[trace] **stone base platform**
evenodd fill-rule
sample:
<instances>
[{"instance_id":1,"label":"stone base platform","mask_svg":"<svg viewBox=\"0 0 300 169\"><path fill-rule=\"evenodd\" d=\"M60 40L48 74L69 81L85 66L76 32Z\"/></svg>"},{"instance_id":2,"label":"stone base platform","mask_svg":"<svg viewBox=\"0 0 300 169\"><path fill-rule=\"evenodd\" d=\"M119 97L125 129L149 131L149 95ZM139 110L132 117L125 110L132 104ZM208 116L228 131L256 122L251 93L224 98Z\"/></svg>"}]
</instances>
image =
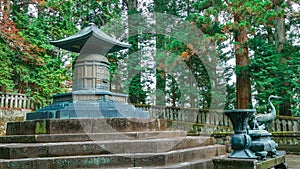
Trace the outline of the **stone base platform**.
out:
<instances>
[{"instance_id":1,"label":"stone base platform","mask_svg":"<svg viewBox=\"0 0 300 169\"><path fill-rule=\"evenodd\" d=\"M36 120L21 122L14 122L8 123L8 135L0 138L0 169L76 169L90 168L109 169L134 168L157 169L214 169L214 165L212 159L226 154L226 149L224 145L216 145L213 137L205 136L187 136L187 133L183 131L167 131L167 121L163 119L105 119L67 119L45 120Z\"/></svg>"},{"instance_id":2,"label":"stone base platform","mask_svg":"<svg viewBox=\"0 0 300 169\"><path fill-rule=\"evenodd\" d=\"M114 101L106 99L102 100L80 100L76 101L72 100L68 101L55 101L50 105L31 113L26 113L26 120L50 119L58 119L81 118L150 118L149 112L146 112L139 108L135 108L133 105L121 102Z\"/></svg>"},{"instance_id":3,"label":"stone base platform","mask_svg":"<svg viewBox=\"0 0 300 169\"><path fill-rule=\"evenodd\" d=\"M31 120L20 122L7 122L7 128L6 135L19 135L42 134L56 134L79 133L108 133L121 132L144 131L163 131L167 130L167 119L147 119L125 118L96 118L92 119L58 119L36 120Z\"/></svg>"},{"instance_id":4,"label":"stone base platform","mask_svg":"<svg viewBox=\"0 0 300 169\"><path fill-rule=\"evenodd\" d=\"M228 156L218 157L213 159L215 169L267 169L271 168L278 169L285 169L287 168L285 160L285 152L283 151L278 151L278 156L274 158L266 158L268 159L264 161L253 159L244 159L228 158Z\"/></svg>"}]
</instances>

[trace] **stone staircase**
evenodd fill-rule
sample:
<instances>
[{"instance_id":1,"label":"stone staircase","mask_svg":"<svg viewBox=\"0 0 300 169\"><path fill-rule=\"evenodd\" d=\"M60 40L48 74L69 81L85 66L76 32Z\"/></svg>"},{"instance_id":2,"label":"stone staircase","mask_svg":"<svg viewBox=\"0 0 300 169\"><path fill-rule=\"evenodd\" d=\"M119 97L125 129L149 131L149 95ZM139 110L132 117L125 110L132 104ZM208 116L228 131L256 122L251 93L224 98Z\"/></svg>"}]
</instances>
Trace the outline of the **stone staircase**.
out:
<instances>
[{"instance_id":1,"label":"stone staircase","mask_svg":"<svg viewBox=\"0 0 300 169\"><path fill-rule=\"evenodd\" d=\"M226 154L224 145L214 145L214 138L201 136L186 136L186 133L182 131L166 131L166 120L148 120L126 119L103 119L99 120L91 119L70 119L66 120L58 120L54 122L53 120L39 120L20 122L8 123L8 133L12 134L4 137L0 137L0 169L72 169L95 168L110 168L114 169L127 168L164 168L173 169L177 168L184 169L190 168L201 169L214 169L212 158ZM98 120L109 122L114 121L113 131L109 130L108 126L95 129ZM35 134L44 122L45 134ZM26 134L21 134L26 131L21 131L22 128L27 128ZM13 126L20 126L19 130L13 129ZM84 132L82 129L91 132ZM57 123L62 128L58 128ZM69 126L68 128L63 127Z\"/></svg>"}]
</instances>

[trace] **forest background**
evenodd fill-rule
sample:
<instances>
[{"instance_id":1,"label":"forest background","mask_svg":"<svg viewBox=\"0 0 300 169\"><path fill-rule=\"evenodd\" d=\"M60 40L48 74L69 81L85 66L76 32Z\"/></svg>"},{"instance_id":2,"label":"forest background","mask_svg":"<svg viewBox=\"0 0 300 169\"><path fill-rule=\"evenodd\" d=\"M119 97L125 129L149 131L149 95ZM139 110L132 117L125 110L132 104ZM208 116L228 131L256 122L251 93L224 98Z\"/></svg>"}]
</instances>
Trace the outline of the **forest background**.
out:
<instances>
[{"instance_id":1,"label":"forest background","mask_svg":"<svg viewBox=\"0 0 300 169\"><path fill-rule=\"evenodd\" d=\"M214 107L233 108L256 108L258 112L267 112L267 98L271 95L277 95L284 98L276 101L276 106L280 115L287 115L300 116L300 0L148 0L111 0L107 1L77 0L0 0L0 93L23 93L29 96L37 103L44 105L48 104L53 94L68 92L72 85L72 63L75 59L77 54L58 49L51 45L49 41L62 39L75 33L89 23L91 9L95 12L94 23L100 28L119 40L133 44L129 50L107 55L111 64L111 91L127 93L132 103L208 109ZM127 30L122 30L123 34L116 34L116 27L109 26L111 22L121 21L128 25L133 25L128 18L133 15L148 18L152 12L174 16L174 19L184 21L201 32L201 36L195 34L193 40L214 44L212 48L218 57L217 61L211 58L206 62L200 57L199 46L195 46L193 42L183 41L167 35L151 33L143 33L138 26L128 26ZM166 71L169 65L184 62L188 69L170 73ZM220 101L218 107L212 101L213 97L225 97L225 101ZM217 91L216 85L227 91L225 95ZM160 50L167 51L170 55L167 60L163 53L156 52ZM158 23L162 21L154 17L152 21ZM209 71L213 71L216 77L212 78ZM155 60L165 59L157 64ZM185 83L177 83L181 79ZM170 28L177 26L169 24ZM223 80L218 82L218 76ZM189 72L187 77L185 71Z\"/></svg>"}]
</instances>

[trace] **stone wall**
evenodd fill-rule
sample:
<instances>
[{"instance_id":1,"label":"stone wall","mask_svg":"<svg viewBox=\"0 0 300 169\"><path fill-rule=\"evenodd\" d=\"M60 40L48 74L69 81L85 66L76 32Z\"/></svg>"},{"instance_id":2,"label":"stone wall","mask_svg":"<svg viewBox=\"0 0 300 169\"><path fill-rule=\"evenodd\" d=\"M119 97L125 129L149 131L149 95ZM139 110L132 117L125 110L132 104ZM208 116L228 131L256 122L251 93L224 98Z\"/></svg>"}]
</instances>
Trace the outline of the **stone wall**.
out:
<instances>
[{"instance_id":1,"label":"stone wall","mask_svg":"<svg viewBox=\"0 0 300 169\"><path fill-rule=\"evenodd\" d=\"M5 135L6 127L7 122L10 121L23 121L25 117L26 113L33 111L30 109L12 108L7 108L3 107L1 108L0 109L0 135Z\"/></svg>"}]
</instances>

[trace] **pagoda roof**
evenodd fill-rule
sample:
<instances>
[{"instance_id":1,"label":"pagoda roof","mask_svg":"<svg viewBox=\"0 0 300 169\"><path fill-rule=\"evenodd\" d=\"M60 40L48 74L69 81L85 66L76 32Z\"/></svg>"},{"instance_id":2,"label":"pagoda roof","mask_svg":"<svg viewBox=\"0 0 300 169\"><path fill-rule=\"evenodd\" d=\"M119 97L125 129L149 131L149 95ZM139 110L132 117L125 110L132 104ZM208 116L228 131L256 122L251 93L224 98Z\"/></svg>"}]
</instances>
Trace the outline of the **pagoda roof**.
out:
<instances>
[{"instance_id":1,"label":"pagoda roof","mask_svg":"<svg viewBox=\"0 0 300 169\"><path fill-rule=\"evenodd\" d=\"M121 42L108 35L99 29L96 25L93 23L79 31L73 35L64 39L49 42L53 45L66 50L79 53L104 54L114 52L125 49L129 48L131 45L126 43Z\"/></svg>"}]
</instances>

